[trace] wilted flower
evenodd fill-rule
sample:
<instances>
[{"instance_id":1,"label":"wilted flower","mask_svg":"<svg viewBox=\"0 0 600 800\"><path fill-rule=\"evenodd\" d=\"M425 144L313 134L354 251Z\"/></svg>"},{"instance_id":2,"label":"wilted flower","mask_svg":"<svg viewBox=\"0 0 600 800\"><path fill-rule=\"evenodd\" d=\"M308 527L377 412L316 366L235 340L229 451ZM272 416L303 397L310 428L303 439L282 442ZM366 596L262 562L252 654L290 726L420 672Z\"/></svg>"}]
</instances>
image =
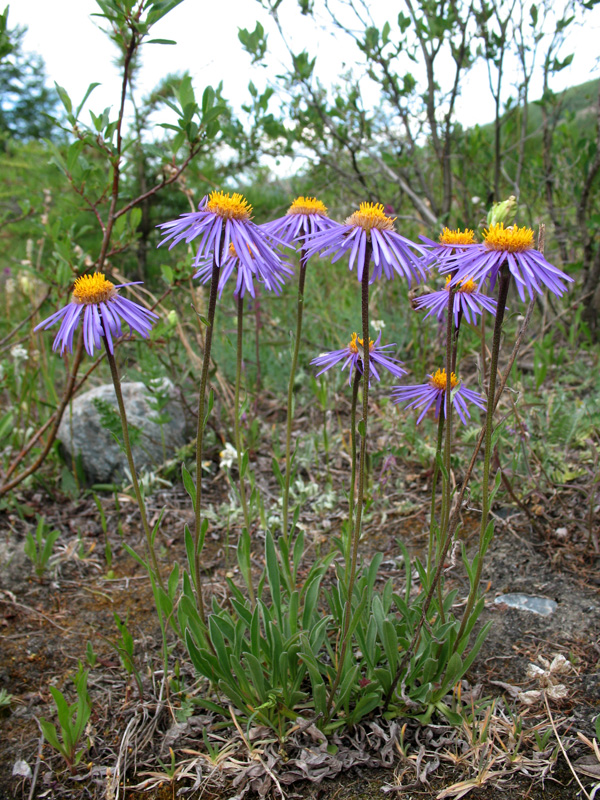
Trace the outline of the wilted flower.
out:
<instances>
[{"instance_id":1,"label":"wilted flower","mask_svg":"<svg viewBox=\"0 0 600 800\"><path fill-rule=\"evenodd\" d=\"M351 340L345 348L323 354L311 361L312 365L324 367L317 373L317 377L338 363L342 362L342 371L349 365L349 382L351 384L353 369L357 369L362 375L363 371L363 360L364 354L363 339L358 337L357 333L353 333ZM380 347L381 332L376 341L369 339L369 374L379 381L380 377L375 365L383 367L396 377L401 377L407 373L402 367L402 362L387 356L384 351L396 345L390 344Z\"/></svg>"},{"instance_id":2,"label":"wilted flower","mask_svg":"<svg viewBox=\"0 0 600 800\"><path fill-rule=\"evenodd\" d=\"M409 402L405 409L422 409L416 424L419 424L431 406L435 404L435 418L437 419L441 409L446 416L446 404L445 400L447 383L447 374L445 369L438 369L435 374L429 375L430 380L424 384L409 386L395 386L392 392L393 403ZM467 389L460 385L456 373L451 373L451 401L461 421L466 425L466 418L470 418L467 402L472 403L485 411L486 405L484 397L477 392Z\"/></svg>"},{"instance_id":3,"label":"wilted flower","mask_svg":"<svg viewBox=\"0 0 600 800\"><path fill-rule=\"evenodd\" d=\"M92 275L81 275L75 282L71 302L37 326L34 330L47 329L61 319L61 324L53 344L53 350L60 348L61 356L65 349L72 353L74 333L83 314L83 330L85 350L92 356L95 348L100 349L102 337L106 340L110 353L113 353L112 337L122 335L121 320L127 323L132 331L136 331L143 337L147 337L157 315L138 304L119 295L116 289L135 284L133 283L115 285L106 279L104 274L96 272Z\"/></svg>"},{"instance_id":4,"label":"wilted flower","mask_svg":"<svg viewBox=\"0 0 600 800\"><path fill-rule=\"evenodd\" d=\"M346 219L344 224L335 223L333 227L318 232L306 239L306 256L309 257L318 252L322 257L333 256L332 263L349 253L349 268L352 270L356 260L358 280L362 280L365 257L368 242L372 248L372 258L375 268L371 277L371 282L381 277L383 271L387 279L392 279L395 272L411 281L416 275L424 276L423 268L413 250L424 253L423 248L394 231L394 219L386 215L382 204L361 203L359 209Z\"/></svg>"}]
</instances>

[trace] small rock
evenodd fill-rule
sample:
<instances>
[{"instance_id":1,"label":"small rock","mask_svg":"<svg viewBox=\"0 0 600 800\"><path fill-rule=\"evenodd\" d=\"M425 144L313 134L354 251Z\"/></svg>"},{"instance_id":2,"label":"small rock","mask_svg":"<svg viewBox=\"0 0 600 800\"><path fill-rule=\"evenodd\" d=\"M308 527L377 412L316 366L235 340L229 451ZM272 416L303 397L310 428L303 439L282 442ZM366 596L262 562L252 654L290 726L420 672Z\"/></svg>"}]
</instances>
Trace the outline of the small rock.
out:
<instances>
[{"instance_id":1,"label":"small rock","mask_svg":"<svg viewBox=\"0 0 600 800\"><path fill-rule=\"evenodd\" d=\"M502 594L496 597L494 602L497 604L505 604L512 608L527 611L538 614L542 616L550 616L557 609L557 603L549 598L534 596L518 593Z\"/></svg>"},{"instance_id":2,"label":"small rock","mask_svg":"<svg viewBox=\"0 0 600 800\"><path fill-rule=\"evenodd\" d=\"M29 765L26 761L22 760L17 760L14 764L12 770L12 777L22 777L28 779L32 778L32 771Z\"/></svg>"}]
</instances>

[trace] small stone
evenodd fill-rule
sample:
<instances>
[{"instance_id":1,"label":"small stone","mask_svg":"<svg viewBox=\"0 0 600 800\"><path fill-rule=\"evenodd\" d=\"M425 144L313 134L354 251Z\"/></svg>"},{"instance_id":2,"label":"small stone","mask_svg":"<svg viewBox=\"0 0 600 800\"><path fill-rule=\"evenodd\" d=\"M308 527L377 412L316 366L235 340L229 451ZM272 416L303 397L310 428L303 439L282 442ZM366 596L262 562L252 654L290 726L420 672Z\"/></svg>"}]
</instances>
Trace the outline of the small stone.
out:
<instances>
[{"instance_id":1,"label":"small stone","mask_svg":"<svg viewBox=\"0 0 600 800\"><path fill-rule=\"evenodd\" d=\"M32 778L32 771L29 765L26 761L22 760L17 760L14 764L12 770L12 777L22 777L28 779Z\"/></svg>"},{"instance_id":2,"label":"small stone","mask_svg":"<svg viewBox=\"0 0 600 800\"><path fill-rule=\"evenodd\" d=\"M496 597L494 602L497 604L505 604L513 608L538 614L542 616L550 616L557 609L557 603L549 598L534 596L518 593L502 594Z\"/></svg>"}]
</instances>

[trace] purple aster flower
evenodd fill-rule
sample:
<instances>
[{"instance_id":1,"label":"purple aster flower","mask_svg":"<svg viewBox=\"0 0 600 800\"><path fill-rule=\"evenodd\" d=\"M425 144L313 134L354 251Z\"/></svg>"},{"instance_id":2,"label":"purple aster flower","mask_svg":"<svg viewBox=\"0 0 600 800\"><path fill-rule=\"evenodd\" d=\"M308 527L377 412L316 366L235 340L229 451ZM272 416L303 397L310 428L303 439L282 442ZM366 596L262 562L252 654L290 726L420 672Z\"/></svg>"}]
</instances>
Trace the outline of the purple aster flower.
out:
<instances>
[{"instance_id":1,"label":"purple aster flower","mask_svg":"<svg viewBox=\"0 0 600 800\"><path fill-rule=\"evenodd\" d=\"M251 267L241 260L232 243L229 244L229 256L223 263L220 270L218 289L220 297L226 283L237 267L237 277L234 294L243 298L247 289L253 298L255 295L254 282L254 277L270 291L279 294L281 288L284 284L287 277L293 274L293 270L285 263L281 261L273 265L268 265L259 257L251 257ZM208 257L200 265L193 277L199 278L203 284L210 281L212 274L212 258Z\"/></svg>"},{"instance_id":2,"label":"purple aster flower","mask_svg":"<svg viewBox=\"0 0 600 800\"><path fill-rule=\"evenodd\" d=\"M437 419L441 410L445 413L445 400L447 381L446 369L438 369L434 375L429 375L430 380L424 384L409 386L396 386L392 392L393 403L409 402L406 409L414 408L422 410L417 420L417 424L419 424L431 406L435 404L435 418ZM472 403L485 411L486 405L484 397L477 392L459 386L459 381L456 375L451 373L451 384L452 390L451 401L463 424L466 424L466 418L470 418L467 402Z\"/></svg>"},{"instance_id":3,"label":"purple aster flower","mask_svg":"<svg viewBox=\"0 0 600 800\"><path fill-rule=\"evenodd\" d=\"M74 333L83 313L83 329L85 349L91 357L95 348L101 349L102 338L106 339L110 353L114 353L112 338L122 336L121 320L127 323L131 330L146 338L154 322L159 316L130 300L119 295L116 289L135 284L133 283L115 285L106 279L104 274L96 272L92 275L83 275L76 279L71 302L66 306L36 326L35 330L47 329L62 319L61 324L53 344L53 350L60 350L61 356L65 349L72 353Z\"/></svg>"},{"instance_id":4,"label":"purple aster flower","mask_svg":"<svg viewBox=\"0 0 600 800\"><path fill-rule=\"evenodd\" d=\"M349 365L349 384L351 384L353 369L357 369L362 375L363 371L362 359L364 354L363 339L358 337L357 333L353 333L351 340L345 348L324 354L310 361L312 365L324 367L317 373L317 377L343 360L342 371ZM384 351L396 345L392 344L380 346L381 332L376 341L369 339L369 373L379 382L380 378L376 365L383 367L396 377L401 377L407 373L402 367L402 362L396 359L387 356Z\"/></svg>"},{"instance_id":5,"label":"purple aster flower","mask_svg":"<svg viewBox=\"0 0 600 800\"><path fill-rule=\"evenodd\" d=\"M278 281L270 274L282 269L281 260L272 248L272 240L287 247L286 241L276 240L273 234L269 235L251 220L252 208L241 194L236 193L232 195L214 191L200 202L197 212L183 214L177 219L159 225L167 234L158 246L170 241L169 249L182 240L187 243L200 236L200 241L193 265L201 270L205 268L205 261L213 256L218 267L222 267L230 256L229 246L232 244L238 256L240 269L244 270L243 282L254 297L254 291L251 277L258 274L257 263L260 263L260 275L263 282Z\"/></svg>"},{"instance_id":6,"label":"purple aster flower","mask_svg":"<svg viewBox=\"0 0 600 800\"><path fill-rule=\"evenodd\" d=\"M474 281L467 279L460 283L454 295L453 307L454 323L458 326L461 312L467 323L477 324L477 317L485 310L495 315L497 304L495 300L478 291ZM440 321L448 307L448 291L452 276L447 276L445 289L420 296L414 299L414 304L417 310L429 309L424 319L434 313Z\"/></svg>"},{"instance_id":7,"label":"purple aster flower","mask_svg":"<svg viewBox=\"0 0 600 800\"><path fill-rule=\"evenodd\" d=\"M375 267L370 282L381 277L382 271L388 279L392 279L395 272L411 281L418 274L424 278L424 271L419 258L413 252L413 248L424 255L425 249L397 233L393 229L394 219L385 215L382 204L361 203L359 210L353 213L343 224L336 224L332 227L318 232L306 239L306 256L309 257L318 252L324 257L332 255L333 263L349 252L349 266L352 270L356 260L358 280L362 280L365 252L369 241L372 247L372 257Z\"/></svg>"},{"instance_id":8,"label":"purple aster flower","mask_svg":"<svg viewBox=\"0 0 600 800\"><path fill-rule=\"evenodd\" d=\"M418 238L426 245L426 252L423 260L427 268L436 265L441 273L456 268L456 255L467 252L473 246L477 246L473 230L468 229L462 230L452 230L445 227L439 237L439 241L435 242L422 235Z\"/></svg>"},{"instance_id":9,"label":"purple aster flower","mask_svg":"<svg viewBox=\"0 0 600 800\"><path fill-rule=\"evenodd\" d=\"M470 247L457 251L452 259L448 259L442 271L453 271L452 284L468 278L477 281L489 280L491 288L495 285L498 273L502 266L506 265L515 280L520 299L525 300L525 288L532 299L535 292L540 293L546 288L559 297L567 291L562 281L573 282L572 278L562 271L549 263L539 251L533 249L534 234L532 229L515 225L505 229L503 222L490 226L489 230L485 231L483 244Z\"/></svg>"},{"instance_id":10,"label":"purple aster flower","mask_svg":"<svg viewBox=\"0 0 600 800\"><path fill-rule=\"evenodd\" d=\"M327 207L320 201L313 197L300 196L294 200L287 212L284 216L260 226L267 232L286 242L290 245L298 239L304 239L308 236L312 236L316 233L336 227L337 223L327 217Z\"/></svg>"}]
</instances>

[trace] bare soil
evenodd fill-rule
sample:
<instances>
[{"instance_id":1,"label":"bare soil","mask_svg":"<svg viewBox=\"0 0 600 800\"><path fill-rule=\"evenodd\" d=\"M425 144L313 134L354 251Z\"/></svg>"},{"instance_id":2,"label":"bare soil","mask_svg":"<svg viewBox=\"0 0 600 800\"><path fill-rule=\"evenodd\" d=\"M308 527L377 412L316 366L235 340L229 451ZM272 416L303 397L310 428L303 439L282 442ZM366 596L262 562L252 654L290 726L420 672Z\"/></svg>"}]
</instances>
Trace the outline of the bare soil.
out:
<instances>
[{"instance_id":1,"label":"bare soil","mask_svg":"<svg viewBox=\"0 0 600 800\"><path fill-rule=\"evenodd\" d=\"M122 780L118 797L172 798L179 796L203 798L240 796L244 787L235 783L237 762L240 775L253 760L238 739L229 759L203 770L195 789L193 774L169 781L167 774L172 752L176 763L191 762L191 753L206 753L200 729L209 723L201 716L175 717L176 697L156 712L161 686L160 636L147 576L122 548L122 541L143 549L135 505L123 494L118 515L111 495L103 498L113 556L112 573L107 574L104 537L93 501L88 497L75 501L39 492L20 495L20 512L0 513L0 687L13 696L10 706L0 711L0 798L114 798L111 778L120 763ZM428 734L408 719L382 732L396 737L390 745L385 769L374 769L375 755L329 778L281 785L287 796L320 799L372 798L401 793L404 799L461 797L459 782L471 798L495 800L500 797L568 800L580 791L552 733L536 748L533 727L544 733L551 725L543 697L527 706L520 693L560 683L564 695L548 701L553 720L572 763L592 752L576 734L594 738L593 719L600 711L600 561L589 541L589 518L579 490L567 487L559 499L496 508L496 534L485 569L488 598L482 621L493 619L493 627L464 685L464 703L483 697L494 698L487 742L459 734L435 718ZM53 684L72 697L72 678L91 641L98 658L88 683L94 706L88 730L91 746L73 774L40 737L38 718L55 719L49 686ZM385 503L366 520L363 555L383 551L382 578L402 579L396 564L399 536L418 551L424 534L425 512L406 513L408 495L426 509L428 472L414 465L403 469L404 496L396 499L390 486ZM167 507L157 546L165 574L176 560L183 564L182 526L192 518L181 485L152 496L150 517ZM61 530L52 567L43 579L37 579L23 552L24 536L34 525L36 513ZM225 525L212 524L204 559L206 593L226 598L225 576L235 570L225 553ZM122 668L116 649L115 614L126 621L135 641L136 664L142 680L143 695ZM548 618L493 602L496 595L516 591L556 600L557 610ZM301 518L314 548L324 548L342 513L332 510L325 526L308 510ZM557 655L566 656L569 671L544 683L527 672L532 663L544 671ZM528 733L510 765L498 755L513 742L510 726L519 714ZM216 506L227 497L225 476L217 470L206 481L206 502ZM458 564L449 573L464 598L467 583ZM466 545L475 537L476 516L465 514ZM28 764L32 777L12 776L18 761ZM191 686L195 681L180 653L181 670ZM578 775L589 790L595 780L585 770ZM268 459L255 459L255 468L268 470ZM258 537L254 557L259 568L262 549ZM332 463L333 473L344 474L345 464ZM279 794L272 780L267 793ZM402 746L397 737L405 721Z\"/></svg>"}]
</instances>

